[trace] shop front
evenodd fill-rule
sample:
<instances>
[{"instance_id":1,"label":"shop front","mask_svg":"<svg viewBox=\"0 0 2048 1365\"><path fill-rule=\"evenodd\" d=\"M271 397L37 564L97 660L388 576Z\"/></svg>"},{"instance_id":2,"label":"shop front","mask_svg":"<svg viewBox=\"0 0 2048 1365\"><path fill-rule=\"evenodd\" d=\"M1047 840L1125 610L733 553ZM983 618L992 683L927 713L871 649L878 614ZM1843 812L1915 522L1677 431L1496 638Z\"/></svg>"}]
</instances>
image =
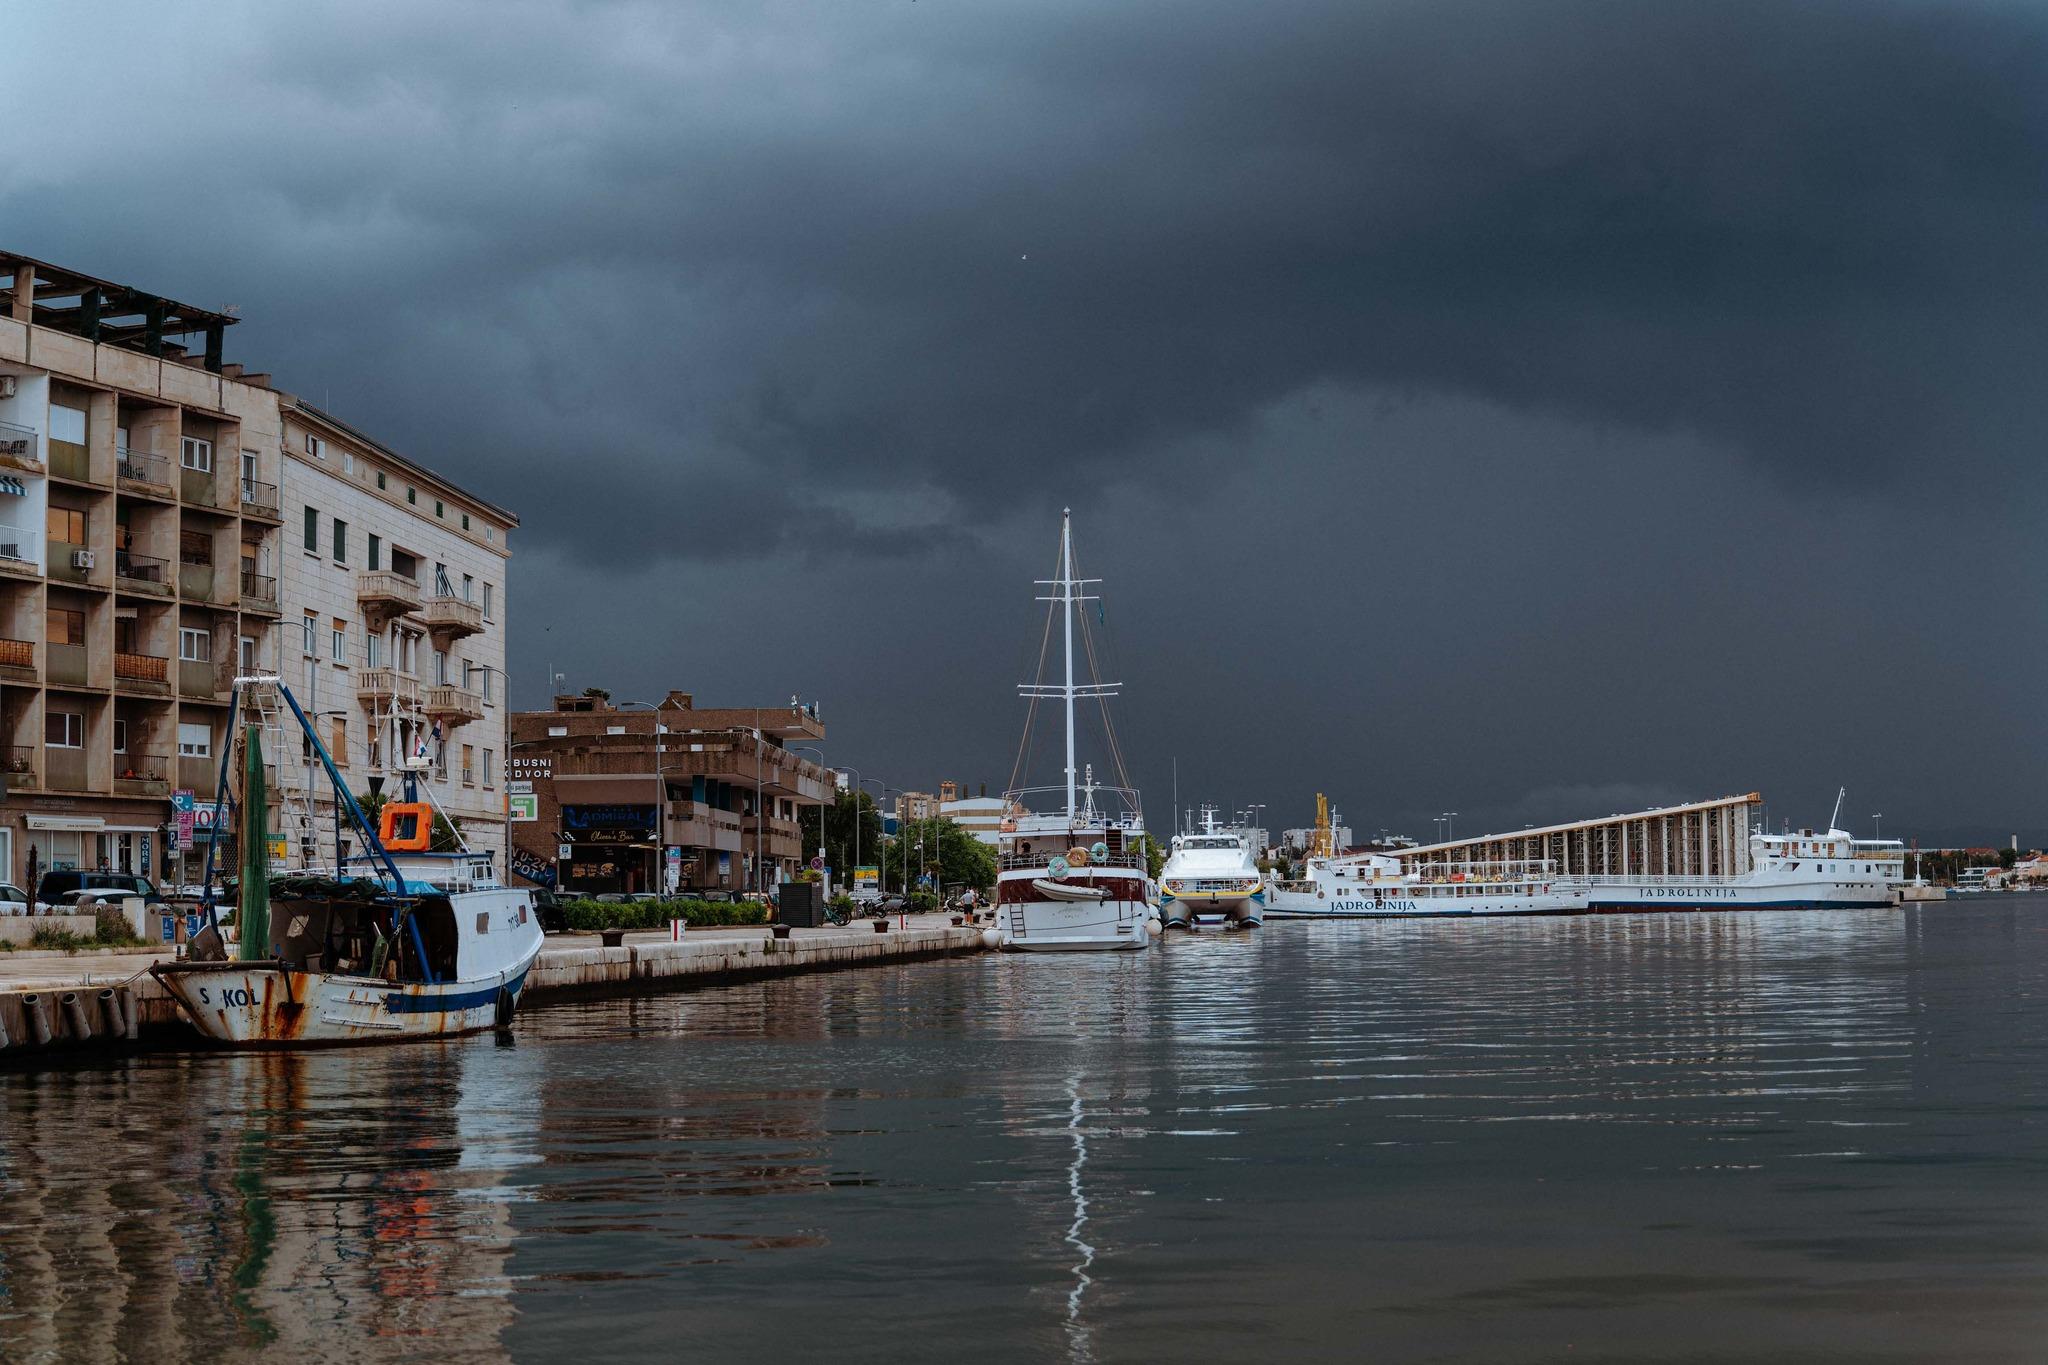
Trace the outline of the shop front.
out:
<instances>
[{"instance_id":1,"label":"shop front","mask_svg":"<svg viewBox=\"0 0 2048 1365\"><path fill-rule=\"evenodd\" d=\"M570 856L560 869L562 894L572 896L659 891L663 884L656 836L656 808L652 804L598 803L561 805L561 832Z\"/></svg>"}]
</instances>

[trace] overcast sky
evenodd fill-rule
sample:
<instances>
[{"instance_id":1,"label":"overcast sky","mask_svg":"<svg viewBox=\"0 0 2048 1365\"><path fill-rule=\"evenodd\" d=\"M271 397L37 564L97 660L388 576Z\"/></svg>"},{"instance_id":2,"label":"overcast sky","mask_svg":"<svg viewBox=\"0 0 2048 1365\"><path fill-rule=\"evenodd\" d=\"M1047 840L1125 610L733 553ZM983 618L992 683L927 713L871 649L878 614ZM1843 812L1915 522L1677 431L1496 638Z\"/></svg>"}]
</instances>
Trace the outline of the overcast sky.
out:
<instances>
[{"instance_id":1,"label":"overcast sky","mask_svg":"<svg viewBox=\"0 0 2048 1365\"><path fill-rule=\"evenodd\" d=\"M712 705L819 699L833 757L897 787L1006 782L1014 758L1060 506L1073 505L1083 567L1105 582L1123 742L1156 825L1180 802L1265 803L1272 826L1305 823L1323 789L1360 831L1503 828L1756 788L1793 824L1823 822L1840 784L1860 833L2045 837L2048 472L2048 9L2022 3L1373 3L1369 0L822 0L818 3L214 3L202 6L10 4L0 236L6 247L242 316L227 353L521 515L510 589L514 697L542 704L553 672L633 698L678 685Z\"/></svg>"}]
</instances>

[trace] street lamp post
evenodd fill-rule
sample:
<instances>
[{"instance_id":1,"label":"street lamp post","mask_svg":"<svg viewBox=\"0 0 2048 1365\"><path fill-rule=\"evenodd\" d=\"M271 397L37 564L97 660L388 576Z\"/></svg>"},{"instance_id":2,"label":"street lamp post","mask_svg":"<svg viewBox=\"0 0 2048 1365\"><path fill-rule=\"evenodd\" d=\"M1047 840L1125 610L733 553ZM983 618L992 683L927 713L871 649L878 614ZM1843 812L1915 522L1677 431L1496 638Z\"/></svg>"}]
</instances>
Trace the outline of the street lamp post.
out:
<instances>
[{"instance_id":1,"label":"street lamp post","mask_svg":"<svg viewBox=\"0 0 2048 1365\"><path fill-rule=\"evenodd\" d=\"M886 894L886 849L878 857L878 893ZM886 784L874 779L862 779L861 786L871 785L877 788L885 800L895 790Z\"/></svg>"},{"instance_id":2,"label":"street lamp post","mask_svg":"<svg viewBox=\"0 0 2048 1365\"><path fill-rule=\"evenodd\" d=\"M1445 838L1447 842L1454 840L1455 835L1454 821L1458 811L1445 812L1443 816L1445 823Z\"/></svg>"},{"instance_id":3,"label":"street lamp post","mask_svg":"<svg viewBox=\"0 0 2048 1365\"><path fill-rule=\"evenodd\" d=\"M824 803L820 803L820 835L817 855L822 869L826 860L825 835L825 816ZM791 752L815 754L822 769L826 766L826 757L821 750L813 746L788 746ZM836 783L833 783L833 793L836 800Z\"/></svg>"},{"instance_id":4,"label":"street lamp post","mask_svg":"<svg viewBox=\"0 0 2048 1365\"><path fill-rule=\"evenodd\" d=\"M652 713L655 747L654 777L657 789L656 813L657 817L656 837L657 841L654 875L661 878L664 893L669 891L666 880L667 852L668 854L666 778L663 774L664 744L664 727L658 705L643 701L622 701L615 704L621 707L644 707Z\"/></svg>"}]
</instances>

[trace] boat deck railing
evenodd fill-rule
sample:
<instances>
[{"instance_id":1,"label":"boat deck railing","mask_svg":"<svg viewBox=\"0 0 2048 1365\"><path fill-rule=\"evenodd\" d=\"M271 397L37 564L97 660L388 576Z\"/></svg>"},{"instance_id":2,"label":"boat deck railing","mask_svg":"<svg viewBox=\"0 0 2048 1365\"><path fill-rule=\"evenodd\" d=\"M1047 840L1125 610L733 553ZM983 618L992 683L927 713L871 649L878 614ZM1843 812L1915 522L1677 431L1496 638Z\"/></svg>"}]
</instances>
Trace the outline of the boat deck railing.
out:
<instances>
[{"instance_id":1,"label":"boat deck railing","mask_svg":"<svg viewBox=\"0 0 2048 1365\"><path fill-rule=\"evenodd\" d=\"M1066 857L1067 849L1053 846L1041 853L1003 853L998 856L999 870L1021 870L1046 869L1053 857ZM1072 872L1081 874L1098 867L1133 868L1142 869L1146 867L1145 855L1139 850L1121 850L1111 852L1101 857L1090 856L1086 864L1073 864Z\"/></svg>"}]
</instances>

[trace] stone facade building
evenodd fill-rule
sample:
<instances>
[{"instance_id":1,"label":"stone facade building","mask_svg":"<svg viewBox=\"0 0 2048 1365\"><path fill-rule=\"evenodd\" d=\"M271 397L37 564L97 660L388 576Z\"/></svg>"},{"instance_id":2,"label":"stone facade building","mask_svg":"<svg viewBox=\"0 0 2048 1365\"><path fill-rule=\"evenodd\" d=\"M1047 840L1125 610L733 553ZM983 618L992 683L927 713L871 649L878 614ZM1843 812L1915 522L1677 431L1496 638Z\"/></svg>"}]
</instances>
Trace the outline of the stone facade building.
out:
<instances>
[{"instance_id":1,"label":"stone facade building","mask_svg":"<svg viewBox=\"0 0 2048 1365\"><path fill-rule=\"evenodd\" d=\"M836 779L827 769L792 752L795 741L822 742L825 732L814 707L697 708L690 694L672 691L659 703L615 703L596 695L558 696L551 711L514 713L506 775L513 811L511 868L527 881L581 895L665 890L673 865L675 886L684 891L764 891L795 875L806 859L798 824L799 810L831 801Z\"/></svg>"}]
</instances>

